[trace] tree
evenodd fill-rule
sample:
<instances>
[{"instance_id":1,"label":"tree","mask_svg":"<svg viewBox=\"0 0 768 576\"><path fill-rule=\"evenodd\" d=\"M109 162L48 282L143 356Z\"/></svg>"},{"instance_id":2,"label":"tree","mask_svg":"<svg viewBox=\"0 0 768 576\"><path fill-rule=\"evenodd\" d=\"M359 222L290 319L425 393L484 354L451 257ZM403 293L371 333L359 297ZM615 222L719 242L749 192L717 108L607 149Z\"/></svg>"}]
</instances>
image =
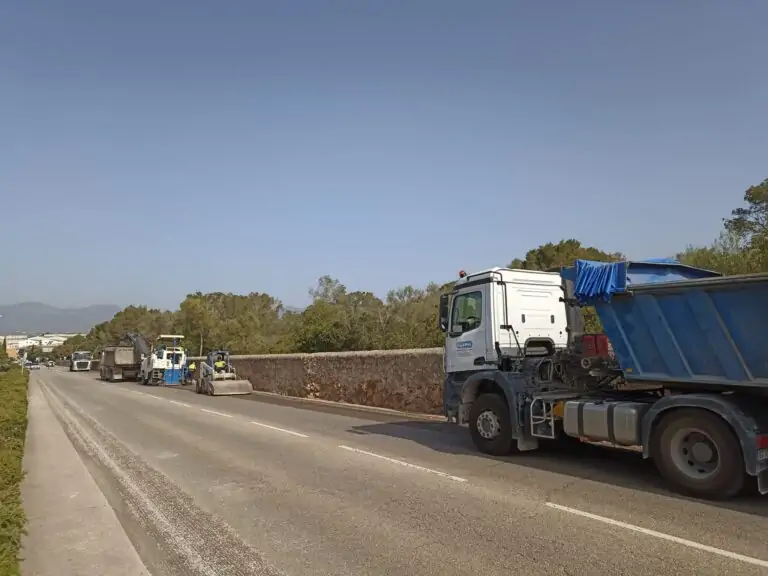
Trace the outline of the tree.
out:
<instances>
[{"instance_id":1,"label":"tree","mask_svg":"<svg viewBox=\"0 0 768 576\"><path fill-rule=\"evenodd\" d=\"M509 264L509 268L520 268L534 270L548 270L553 268L571 265L578 259L594 260L608 262L625 260L625 256L619 252L609 253L593 247L585 247L577 239L563 239L556 244L548 243L528 251L523 260L516 258Z\"/></svg>"},{"instance_id":2,"label":"tree","mask_svg":"<svg viewBox=\"0 0 768 576\"><path fill-rule=\"evenodd\" d=\"M2 343L2 347L0 347L0 359L4 360L8 358L7 349L7 341L6 337L4 337Z\"/></svg>"},{"instance_id":3,"label":"tree","mask_svg":"<svg viewBox=\"0 0 768 576\"><path fill-rule=\"evenodd\" d=\"M759 184L748 188L742 197L747 207L740 207L733 210L730 218L724 219L725 230L741 240L742 247L753 246L757 243L765 243L768 232L768 178Z\"/></svg>"},{"instance_id":4,"label":"tree","mask_svg":"<svg viewBox=\"0 0 768 576\"><path fill-rule=\"evenodd\" d=\"M763 266L764 260L761 250L744 245L742 238L737 231L725 229L712 245L705 247L697 247L689 246L682 252L677 255L677 259L684 264L717 272L728 275L742 274L759 272L764 270Z\"/></svg>"},{"instance_id":5,"label":"tree","mask_svg":"<svg viewBox=\"0 0 768 576\"><path fill-rule=\"evenodd\" d=\"M336 303L341 297L345 295L347 291L346 287L337 280L327 275L319 277L316 287L309 290L309 294L313 301L317 301L319 300L331 303Z\"/></svg>"},{"instance_id":6,"label":"tree","mask_svg":"<svg viewBox=\"0 0 768 576\"><path fill-rule=\"evenodd\" d=\"M207 297L198 291L197 293L188 295L180 306L177 325L186 336L193 339L197 344L197 352L200 356L204 354L204 346L211 338L216 322L215 313Z\"/></svg>"}]
</instances>

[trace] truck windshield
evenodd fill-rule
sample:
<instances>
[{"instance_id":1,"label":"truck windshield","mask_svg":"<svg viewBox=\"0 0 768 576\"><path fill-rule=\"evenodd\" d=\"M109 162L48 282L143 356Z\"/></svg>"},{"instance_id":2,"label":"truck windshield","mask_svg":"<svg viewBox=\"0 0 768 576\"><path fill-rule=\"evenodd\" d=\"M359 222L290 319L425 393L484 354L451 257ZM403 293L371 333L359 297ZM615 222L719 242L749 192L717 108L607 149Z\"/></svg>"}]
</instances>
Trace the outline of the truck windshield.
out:
<instances>
[{"instance_id":1,"label":"truck windshield","mask_svg":"<svg viewBox=\"0 0 768 576\"><path fill-rule=\"evenodd\" d=\"M91 358L91 353L89 352L76 352L73 354L73 358L75 361L82 360L90 360Z\"/></svg>"},{"instance_id":2,"label":"truck windshield","mask_svg":"<svg viewBox=\"0 0 768 576\"><path fill-rule=\"evenodd\" d=\"M178 353L167 352L166 355L166 359L170 361L173 364L180 364L181 362L181 358L182 354Z\"/></svg>"}]
</instances>

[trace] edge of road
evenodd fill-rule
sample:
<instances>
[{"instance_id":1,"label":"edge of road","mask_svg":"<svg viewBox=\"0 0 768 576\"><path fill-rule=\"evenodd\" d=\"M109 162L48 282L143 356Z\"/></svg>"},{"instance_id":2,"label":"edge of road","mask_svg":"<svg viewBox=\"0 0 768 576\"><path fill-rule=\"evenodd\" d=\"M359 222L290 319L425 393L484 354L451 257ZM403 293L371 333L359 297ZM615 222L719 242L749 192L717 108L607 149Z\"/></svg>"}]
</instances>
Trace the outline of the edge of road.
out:
<instances>
[{"instance_id":1,"label":"edge of road","mask_svg":"<svg viewBox=\"0 0 768 576\"><path fill-rule=\"evenodd\" d=\"M323 407L347 412L355 411L380 414L418 420L445 421L445 416L432 414L409 412L388 408L356 404L330 400L290 396L271 392L259 391L254 390L250 395L232 396L232 398L284 405L293 407L298 404L313 408ZM186 386L167 386L163 388L177 389L194 392L194 388Z\"/></svg>"},{"instance_id":2,"label":"edge of road","mask_svg":"<svg viewBox=\"0 0 768 576\"><path fill-rule=\"evenodd\" d=\"M22 540L22 573L41 576L59 574L109 574L113 576L149 576L150 573L142 561L111 506L91 475L60 424L42 391L38 378L32 377L29 383L28 425L23 466L25 477L21 487L23 503L28 520L26 534Z\"/></svg>"}]
</instances>

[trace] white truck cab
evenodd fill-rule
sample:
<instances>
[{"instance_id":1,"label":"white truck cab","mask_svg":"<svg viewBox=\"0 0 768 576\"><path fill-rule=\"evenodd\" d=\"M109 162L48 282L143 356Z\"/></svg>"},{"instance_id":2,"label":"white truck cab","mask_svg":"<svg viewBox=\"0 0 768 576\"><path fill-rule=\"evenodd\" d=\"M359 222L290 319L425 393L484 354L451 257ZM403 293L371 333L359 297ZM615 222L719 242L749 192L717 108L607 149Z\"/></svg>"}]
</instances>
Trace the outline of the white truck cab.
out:
<instances>
[{"instance_id":1,"label":"white truck cab","mask_svg":"<svg viewBox=\"0 0 768 576\"><path fill-rule=\"evenodd\" d=\"M524 349L527 355L550 354L556 350L567 346L568 341L566 305L563 300L562 280L559 273L501 268L497 267L468 275L462 272L451 294L441 296L440 324L446 335L445 346L445 369L448 374L492 369L499 362L499 355L510 358L521 357Z\"/></svg>"},{"instance_id":2,"label":"white truck cab","mask_svg":"<svg viewBox=\"0 0 768 576\"><path fill-rule=\"evenodd\" d=\"M69 367L69 371L90 371L92 359L92 355L90 351L74 351L70 358Z\"/></svg>"},{"instance_id":3,"label":"white truck cab","mask_svg":"<svg viewBox=\"0 0 768 576\"><path fill-rule=\"evenodd\" d=\"M183 345L184 335L158 335L151 354L143 358L139 374L139 381L145 384L154 384L177 385L182 382L182 376L186 360L186 352Z\"/></svg>"}]
</instances>

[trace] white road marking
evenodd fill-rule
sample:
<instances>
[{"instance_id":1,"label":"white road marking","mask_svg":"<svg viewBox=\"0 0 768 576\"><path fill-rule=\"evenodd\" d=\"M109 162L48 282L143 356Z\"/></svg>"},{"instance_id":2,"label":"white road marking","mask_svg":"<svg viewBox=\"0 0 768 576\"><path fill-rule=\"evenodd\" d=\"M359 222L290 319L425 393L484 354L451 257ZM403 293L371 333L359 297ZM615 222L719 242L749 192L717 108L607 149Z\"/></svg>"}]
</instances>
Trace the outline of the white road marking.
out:
<instances>
[{"instance_id":1,"label":"white road marking","mask_svg":"<svg viewBox=\"0 0 768 576\"><path fill-rule=\"evenodd\" d=\"M646 535L717 555L727 558L762 567L768 567L768 561L755 558L688 540L623 522L550 502L547 502L545 506L565 512Z\"/></svg>"},{"instance_id":2,"label":"white road marking","mask_svg":"<svg viewBox=\"0 0 768 576\"><path fill-rule=\"evenodd\" d=\"M169 399L168 401L174 404L175 404L186 407L191 407L191 405L186 403L174 400Z\"/></svg>"},{"instance_id":3,"label":"white road marking","mask_svg":"<svg viewBox=\"0 0 768 576\"><path fill-rule=\"evenodd\" d=\"M403 461L391 458L370 452L342 445L337 446L342 449L366 455L377 458L406 467L419 470L424 472L428 472L443 477L459 482L466 482L467 480L463 478L455 476L439 471L423 467Z\"/></svg>"},{"instance_id":4,"label":"white road marking","mask_svg":"<svg viewBox=\"0 0 768 576\"><path fill-rule=\"evenodd\" d=\"M228 414L211 410L204 408L200 408L201 411L212 414L224 417L230 418L234 417L230 414Z\"/></svg>"},{"instance_id":5,"label":"white road marking","mask_svg":"<svg viewBox=\"0 0 768 576\"><path fill-rule=\"evenodd\" d=\"M254 421L249 422L255 425L273 430L278 431L292 435L303 438L308 438L308 436L304 434L289 430Z\"/></svg>"}]
</instances>

